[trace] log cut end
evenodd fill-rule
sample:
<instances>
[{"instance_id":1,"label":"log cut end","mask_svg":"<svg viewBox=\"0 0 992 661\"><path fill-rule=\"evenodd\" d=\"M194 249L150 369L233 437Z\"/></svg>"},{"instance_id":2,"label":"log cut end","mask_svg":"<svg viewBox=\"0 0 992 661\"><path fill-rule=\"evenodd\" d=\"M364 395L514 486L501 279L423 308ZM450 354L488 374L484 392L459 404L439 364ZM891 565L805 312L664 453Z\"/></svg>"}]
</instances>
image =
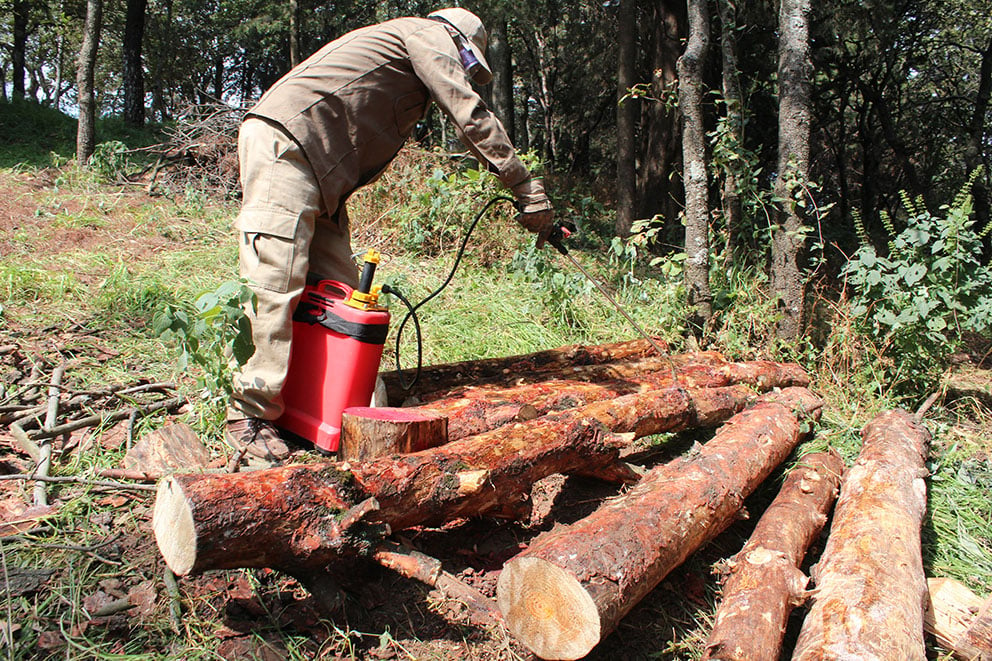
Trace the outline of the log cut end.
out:
<instances>
[{"instance_id":1,"label":"log cut end","mask_svg":"<svg viewBox=\"0 0 992 661\"><path fill-rule=\"evenodd\" d=\"M197 544L194 520L191 505L178 481L172 478L167 478L159 483L152 523L157 544L169 568L178 576L184 576L190 573L194 567L197 555Z\"/></svg>"},{"instance_id":2,"label":"log cut end","mask_svg":"<svg viewBox=\"0 0 992 661\"><path fill-rule=\"evenodd\" d=\"M536 558L517 558L507 563L501 572L497 588L497 601L509 631L538 656L545 659L578 659L587 655L600 640L601 626L600 617L593 599L573 574L544 560Z\"/></svg>"}]
</instances>

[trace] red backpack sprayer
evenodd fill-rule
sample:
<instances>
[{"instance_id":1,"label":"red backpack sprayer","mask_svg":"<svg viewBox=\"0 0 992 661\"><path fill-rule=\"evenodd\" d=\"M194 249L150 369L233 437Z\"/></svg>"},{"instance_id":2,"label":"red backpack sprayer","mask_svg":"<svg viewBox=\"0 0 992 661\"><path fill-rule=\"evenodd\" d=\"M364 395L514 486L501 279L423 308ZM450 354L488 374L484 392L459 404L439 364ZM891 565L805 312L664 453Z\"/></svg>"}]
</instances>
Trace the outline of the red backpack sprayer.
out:
<instances>
[{"instance_id":1,"label":"red backpack sprayer","mask_svg":"<svg viewBox=\"0 0 992 661\"><path fill-rule=\"evenodd\" d=\"M452 268L444 282L414 307L395 287L371 285L381 254L373 250L366 252L358 289L337 281L323 280L306 287L294 315L293 326L293 345L287 377L282 393L286 412L275 422L278 426L314 443L315 449L326 454L337 453L340 443L342 414L347 407L368 406L374 391L390 319L388 310L378 304L381 293L394 294L409 310L397 328L396 339L397 372L401 372L399 361L401 336L407 322L413 318L417 340L417 368L413 379L402 386L409 390L416 382L422 366L422 342L417 310L442 292L454 277L473 231L485 213L498 201L515 201L502 195L489 201L475 216L459 248ZM572 234L575 228L559 221L546 240L569 260L638 331L661 356L667 355L567 250L563 241Z\"/></svg>"}]
</instances>

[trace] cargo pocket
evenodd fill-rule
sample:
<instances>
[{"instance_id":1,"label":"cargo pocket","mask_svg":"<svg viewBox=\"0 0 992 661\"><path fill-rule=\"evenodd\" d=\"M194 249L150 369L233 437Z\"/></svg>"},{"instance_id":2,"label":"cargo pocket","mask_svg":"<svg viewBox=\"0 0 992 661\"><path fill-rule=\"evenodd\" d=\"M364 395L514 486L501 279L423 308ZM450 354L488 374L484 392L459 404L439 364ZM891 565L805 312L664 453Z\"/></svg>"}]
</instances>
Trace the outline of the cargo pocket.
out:
<instances>
[{"instance_id":1,"label":"cargo pocket","mask_svg":"<svg viewBox=\"0 0 992 661\"><path fill-rule=\"evenodd\" d=\"M244 209L233 225L240 231L239 255L241 276L246 278L253 284L265 289L281 293L287 292L293 271L296 252L295 236L300 217L275 210Z\"/></svg>"}]
</instances>

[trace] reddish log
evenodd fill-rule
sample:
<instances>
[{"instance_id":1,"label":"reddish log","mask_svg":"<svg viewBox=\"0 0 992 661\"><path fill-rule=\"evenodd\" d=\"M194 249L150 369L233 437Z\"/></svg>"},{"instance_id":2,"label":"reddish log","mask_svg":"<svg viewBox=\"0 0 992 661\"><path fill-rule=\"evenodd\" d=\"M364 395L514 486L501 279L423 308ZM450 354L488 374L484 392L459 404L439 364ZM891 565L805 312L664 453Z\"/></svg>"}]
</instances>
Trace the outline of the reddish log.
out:
<instances>
[{"instance_id":1,"label":"reddish log","mask_svg":"<svg viewBox=\"0 0 992 661\"><path fill-rule=\"evenodd\" d=\"M381 407L350 407L342 413L340 448L340 458L347 461L363 461L390 454L416 452L443 444L448 441L448 422L446 416L426 409Z\"/></svg>"},{"instance_id":2,"label":"reddish log","mask_svg":"<svg viewBox=\"0 0 992 661\"><path fill-rule=\"evenodd\" d=\"M821 531L836 496L844 465L838 454L831 452L806 455L787 477L778 495L759 520L748 542L730 563L730 574L724 585L721 603L716 612L714 629L708 638L703 659L717 661L778 661L789 615L794 607L805 602L807 578L799 568L809 545Z\"/></svg>"},{"instance_id":3,"label":"reddish log","mask_svg":"<svg viewBox=\"0 0 992 661\"><path fill-rule=\"evenodd\" d=\"M517 374L552 371L580 365L593 365L656 354L646 339L637 339L629 341L595 346L571 345L524 355L457 362L423 368L414 386L408 390L403 389L400 381L408 382L414 378L413 370L405 370L401 376L394 371L382 372L380 376L386 384L389 402L394 405L400 405L406 398L436 391L450 390L464 384L496 379L511 383Z\"/></svg>"},{"instance_id":4,"label":"reddish log","mask_svg":"<svg viewBox=\"0 0 992 661\"><path fill-rule=\"evenodd\" d=\"M672 384L672 374L667 359L648 358L643 360L580 368L571 371L569 378L558 378L510 387L489 385L461 388L453 395L433 400L416 408L448 417L448 440L455 440L497 428L503 425L594 402L608 400L632 393L669 388ZM808 384L807 374L797 365L758 361L743 363L729 363L717 352L706 352L674 356L680 387L716 387L742 383L751 385L761 390Z\"/></svg>"},{"instance_id":5,"label":"reddish log","mask_svg":"<svg viewBox=\"0 0 992 661\"><path fill-rule=\"evenodd\" d=\"M497 602L511 633L538 656L550 659L577 659L589 653L595 645L615 628L620 619L691 553L725 529L739 514L743 501L785 458L803 435L803 426L796 408L818 417L822 401L804 389L794 388L763 397L758 405L734 416L708 443L693 450L689 456L649 471L629 493L608 503L583 520L551 531L505 565L497 587Z\"/></svg>"},{"instance_id":6,"label":"reddish log","mask_svg":"<svg viewBox=\"0 0 992 661\"><path fill-rule=\"evenodd\" d=\"M435 524L478 513L521 518L529 511L528 495L534 482L550 474L575 472L616 474L619 452L635 436L717 425L741 409L752 395L743 385L726 388L693 390L674 389L632 395L513 425L414 454L391 456L356 464L332 463L291 466L243 474L174 476L160 483L153 520L157 543L171 569L180 575L233 567L275 567L294 573L327 564L343 554L368 553L389 531L421 524Z\"/></svg>"},{"instance_id":7,"label":"reddish log","mask_svg":"<svg viewBox=\"0 0 992 661\"><path fill-rule=\"evenodd\" d=\"M845 475L826 547L820 561L812 573L817 588L813 591L813 604L805 620L792 659L809 661L836 658L922 660L926 658L923 634L923 618L927 588L922 562L920 531L926 504L925 465L930 434L912 415L904 411L889 411L877 417L863 430L863 447L857 460Z\"/></svg>"}]
</instances>

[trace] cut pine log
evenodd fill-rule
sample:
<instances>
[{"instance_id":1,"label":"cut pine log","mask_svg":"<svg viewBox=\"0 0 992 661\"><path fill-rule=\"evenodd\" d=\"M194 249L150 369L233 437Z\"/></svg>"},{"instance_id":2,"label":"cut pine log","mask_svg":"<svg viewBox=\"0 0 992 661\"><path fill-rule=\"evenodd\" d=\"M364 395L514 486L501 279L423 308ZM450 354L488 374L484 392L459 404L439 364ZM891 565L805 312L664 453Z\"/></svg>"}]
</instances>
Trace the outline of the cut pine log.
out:
<instances>
[{"instance_id":1,"label":"cut pine log","mask_svg":"<svg viewBox=\"0 0 992 661\"><path fill-rule=\"evenodd\" d=\"M831 658L882 659L909 661L926 659L923 632L923 618L927 589L922 562L920 531L926 504L925 465L930 433L910 414L896 409L878 416L863 430L863 447L854 465L845 474L825 551L812 573L816 586L810 611L806 617L792 659L810 661Z\"/></svg>"},{"instance_id":2,"label":"cut pine log","mask_svg":"<svg viewBox=\"0 0 992 661\"><path fill-rule=\"evenodd\" d=\"M974 594L962 582L949 578L928 578L929 599L924 622L925 630L933 635L941 646L950 651L958 659L965 661L992 661L992 598L982 598Z\"/></svg>"},{"instance_id":3,"label":"cut pine log","mask_svg":"<svg viewBox=\"0 0 992 661\"><path fill-rule=\"evenodd\" d=\"M762 516L745 546L730 562L730 574L723 587L722 599L715 616L715 626L707 641L703 659L715 661L775 661L779 659L788 618L793 608L805 602L807 578L799 568L809 546L822 529L836 497L844 465L838 453L831 452L806 455L788 475L778 495Z\"/></svg>"},{"instance_id":4,"label":"cut pine log","mask_svg":"<svg viewBox=\"0 0 992 661\"><path fill-rule=\"evenodd\" d=\"M576 368L569 376L509 387L492 385L460 388L456 393L414 408L436 413L448 417L448 440L455 440L490 430L506 424L599 401L607 400L634 393L672 387L672 374L668 360L660 358L647 358L635 361ZM672 357L680 387L717 387L741 383L751 385L761 390L808 384L807 374L798 365L759 361L744 363L729 363L717 352L700 352Z\"/></svg>"},{"instance_id":5,"label":"cut pine log","mask_svg":"<svg viewBox=\"0 0 992 661\"><path fill-rule=\"evenodd\" d=\"M416 383L408 390L403 388L401 382L408 382L414 378L413 370L405 370L401 376L394 371L380 373L387 389L388 401L393 404L402 403L406 398L436 391L449 390L465 384L494 379L512 382L516 374L550 371L576 366L599 364L656 354L654 350L644 338L628 341L594 346L568 345L553 349L515 356L466 361L426 367L422 369Z\"/></svg>"},{"instance_id":6,"label":"cut pine log","mask_svg":"<svg viewBox=\"0 0 992 661\"><path fill-rule=\"evenodd\" d=\"M691 553L725 529L739 514L744 500L793 449L804 432L800 411L817 418L823 402L805 389L791 388L779 393L763 396L757 405L733 417L707 444L693 450L689 456L649 471L629 493L608 503L583 520L548 532L503 567L497 587L497 602L511 633L539 657L550 659L580 659L614 629L621 618Z\"/></svg>"},{"instance_id":7,"label":"cut pine log","mask_svg":"<svg viewBox=\"0 0 992 661\"><path fill-rule=\"evenodd\" d=\"M446 416L426 409L382 407L351 407L343 411L340 444L340 458L346 461L364 461L391 454L416 452L441 445L448 441L448 421Z\"/></svg>"},{"instance_id":8,"label":"cut pine log","mask_svg":"<svg viewBox=\"0 0 992 661\"><path fill-rule=\"evenodd\" d=\"M243 474L174 476L160 483L153 519L156 541L170 568L179 576L214 569L245 567L274 567L293 573L332 562L339 556L366 553L377 546L389 531L422 524L435 524L466 516L484 514L507 517L525 517L529 510L529 493L534 482L553 473L617 473L619 452L634 437L676 430L716 426L740 410L753 395L744 386L694 390L672 389L626 396L499 429L417 453L387 457L355 464L330 463L290 466Z\"/></svg>"}]
</instances>

